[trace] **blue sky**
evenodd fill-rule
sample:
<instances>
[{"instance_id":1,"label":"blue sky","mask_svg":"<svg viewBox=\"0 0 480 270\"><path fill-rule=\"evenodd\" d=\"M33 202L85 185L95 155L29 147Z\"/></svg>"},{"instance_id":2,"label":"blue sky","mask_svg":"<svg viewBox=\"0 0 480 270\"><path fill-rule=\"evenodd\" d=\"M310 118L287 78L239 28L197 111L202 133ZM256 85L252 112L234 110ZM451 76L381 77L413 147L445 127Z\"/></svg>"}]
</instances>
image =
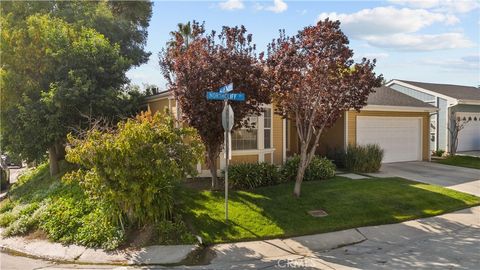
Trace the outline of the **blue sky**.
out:
<instances>
[{"instance_id":1,"label":"blue sky","mask_svg":"<svg viewBox=\"0 0 480 270\"><path fill-rule=\"evenodd\" d=\"M149 29L147 48L152 54L148 63L131 70L127 74L133 83L141 86L145 84L154 84L164 88L165 84L158 65L158 53L169 39L169 32L176 29L178 23L194 20L204 22L207 30L219 30L223 26L245 25L257 46L258 52L265 50L267 44L278 35L278 29L285 29L287 34L292 35L305 26L315 24L317 20L327 17L340 20L342 29L347 35L357 60L364 57L377 59L376 73L382 73L386 79L401 79L478 86L480 82L479 46L480 38L480 3L474 0L403 0L369 1L296 1L274 0L264 1L228 0L223 1L155 1Z\"/></svg>"}]
</instances>

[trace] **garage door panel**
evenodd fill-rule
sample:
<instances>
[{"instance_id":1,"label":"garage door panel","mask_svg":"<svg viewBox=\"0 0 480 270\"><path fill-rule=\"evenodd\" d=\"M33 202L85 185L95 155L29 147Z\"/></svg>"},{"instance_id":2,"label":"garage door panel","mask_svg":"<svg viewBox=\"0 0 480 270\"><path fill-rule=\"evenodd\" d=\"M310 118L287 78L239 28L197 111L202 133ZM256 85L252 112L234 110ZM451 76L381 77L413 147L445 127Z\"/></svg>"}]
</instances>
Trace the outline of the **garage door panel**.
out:
<instances>
[{"instance_id":1,"label":"garage door panel","mask_svg":"<svg viewBox=\"0 0 480 270\"><path fill-rule=\"evenodd\" d=\"M378 144L384 151L384 157L383 162L387 163L390 162L409 161L414 160L421 160L421 118L413 117L377 117L359 116L357 119L357 143L361 145L370 144Z\"/></svg>"},{"instance_id":2,"label":"garage door panel","mask_svg":"<svg viewBox=\"0 0 480 270\"><path fill-rule=\"evenodd\" d=\"M468 122L465 126L459 133L458 138L458 142L457 151L469 151L480 150L480 113L458 113L458 116L462 118L466 116L467 120L470 116L472 118L472 121ZM474 120L476 117L476 121Z\"/></svg>"}]
</instances>

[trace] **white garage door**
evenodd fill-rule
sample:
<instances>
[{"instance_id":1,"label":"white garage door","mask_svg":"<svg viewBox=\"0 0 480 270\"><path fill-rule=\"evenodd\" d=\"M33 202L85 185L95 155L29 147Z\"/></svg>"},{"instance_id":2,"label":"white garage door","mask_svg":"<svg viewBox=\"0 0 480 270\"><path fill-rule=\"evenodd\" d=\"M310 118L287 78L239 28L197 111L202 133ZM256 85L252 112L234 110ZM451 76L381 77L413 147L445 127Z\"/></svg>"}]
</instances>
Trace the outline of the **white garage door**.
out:
<instances>
[{"instance_id":1,"label":"white garage door","mask_svg":"<svg viewBox=\"0 0 480 270\"><path fill-rule=\"evenodd\" d=\"M459 133L458 138L458 142L457 151L465 151L480 150L480 113L458 113L459 117L467 119L471 119Z\"/></svg>"},{"instance_id":2,"label":"white garage door","mask_svg":"<svg viewBox=\"0 0 480 270\"><path fill-rule=\"evenodd\" d=\"M360 116L357 119L357 144L363 145L366 144L378 144L384 151L384 163L392 162L409 161L421 160L422 145L421 138L422 129L421 122L421 118L413 117L382 117Z\"/></svg>"}]
</instances>

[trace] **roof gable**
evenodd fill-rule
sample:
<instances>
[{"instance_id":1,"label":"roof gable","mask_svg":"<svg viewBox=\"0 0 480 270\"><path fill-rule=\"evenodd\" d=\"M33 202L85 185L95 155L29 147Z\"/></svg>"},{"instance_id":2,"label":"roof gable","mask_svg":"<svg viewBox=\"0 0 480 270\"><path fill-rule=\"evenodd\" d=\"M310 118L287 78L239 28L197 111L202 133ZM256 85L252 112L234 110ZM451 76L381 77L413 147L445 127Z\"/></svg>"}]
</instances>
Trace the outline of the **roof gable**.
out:
<instances>
[{"instance_id":1,"label":"roof gable","mask_svg":"<svg viewBox=\"0 0 480 270\"><path fill-rule=\"evenodd\" d=\"M409 96L386 86L373 89L376 90L368 96L367 105L395 106L402 107L406 107L429 108L434 108L434 106L417 99Z\"/></svg>"},{"instance_id":2,"label":"roof gable","mask_svg":"<svg viewBox=\"0 0 480 270\"><path fill-rule=\"evenodd\" d=\"M420 88L425 90L452 98L459 100L469 100L480 101L480 89L475 87L469 86L456 85L448 84L442 84L419 82L403 80L393 80L395 81L402 82L406 84Z\"/></svg>"}]
</instances>

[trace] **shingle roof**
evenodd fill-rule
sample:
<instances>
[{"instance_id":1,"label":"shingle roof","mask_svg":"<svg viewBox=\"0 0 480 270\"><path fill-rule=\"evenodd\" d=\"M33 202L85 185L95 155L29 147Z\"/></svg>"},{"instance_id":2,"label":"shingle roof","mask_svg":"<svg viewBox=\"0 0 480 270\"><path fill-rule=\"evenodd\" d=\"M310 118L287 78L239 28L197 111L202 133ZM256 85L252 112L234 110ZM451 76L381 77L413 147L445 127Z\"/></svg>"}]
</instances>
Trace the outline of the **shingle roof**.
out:
<instances>
[{"instance_id":1,"label":"shingle roof","mask_svg":"<svg viewBox=\"0 0 480 270\"><path fill-rule=\"evenodd\" d=\"M383 87L376 88L374 93L370 94L366 104L371 105L396 106L407 107L432 108L435 107L431 105L409 96L386 86L381 86Z\"/></svg>"},{"instance_id":2,"label":"shingle roof","mask_svg":"<svg viewBox=\"0 0 480 270\"><path fill-rule=\"evenodd\" d=\"M419 82L403 80L396 80L402 82L428 90L450 97L461 100L480 100L480 89L475 87L469 86L456 85L448 84L442 84Z\"/></svg>"}]
</instances>

